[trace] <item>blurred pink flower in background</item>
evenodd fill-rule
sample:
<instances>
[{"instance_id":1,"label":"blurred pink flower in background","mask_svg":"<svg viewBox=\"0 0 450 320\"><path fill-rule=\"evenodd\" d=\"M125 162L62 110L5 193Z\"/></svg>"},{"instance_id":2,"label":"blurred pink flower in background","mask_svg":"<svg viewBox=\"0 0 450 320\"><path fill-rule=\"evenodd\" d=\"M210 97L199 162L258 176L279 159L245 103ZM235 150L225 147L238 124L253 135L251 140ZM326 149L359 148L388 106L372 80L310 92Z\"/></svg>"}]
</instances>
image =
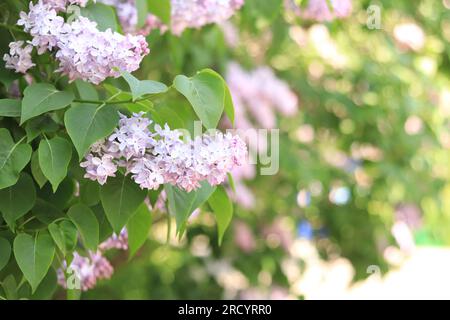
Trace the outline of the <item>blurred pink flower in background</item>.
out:
<instances>
[{"instance_id":1,"label":"blurred pink flower in background","mask_svg":"<svg viewBox=\"0 0 450 320\"><path fill-rule=\"evenodd\" d=\"M405 23L399 24L394 27L393 34L396 41L399 47L404 50L409 50L418 51L422 49L425 43L426 36L424 32L420 26L416 24L411 22L412 23Z\"/></svg>"},{"instance_id":2,"label":"blurred pink flower in background","mask_svg":"<svg viewBox=\"0 0 450 320\"><path fill-rule=\"evenodd\" d=\"M334 19L347 17L351 14L352 10L352 4L351 0L330 0L328 4L328 0L309 0L305 8L301 7L293 0L286 0L286 7L294 12L298 16L303 19L309 20L320 21L318 22L330 21ZM332 4L330 9L329 4Z\"/></svg>"}]
</instances>

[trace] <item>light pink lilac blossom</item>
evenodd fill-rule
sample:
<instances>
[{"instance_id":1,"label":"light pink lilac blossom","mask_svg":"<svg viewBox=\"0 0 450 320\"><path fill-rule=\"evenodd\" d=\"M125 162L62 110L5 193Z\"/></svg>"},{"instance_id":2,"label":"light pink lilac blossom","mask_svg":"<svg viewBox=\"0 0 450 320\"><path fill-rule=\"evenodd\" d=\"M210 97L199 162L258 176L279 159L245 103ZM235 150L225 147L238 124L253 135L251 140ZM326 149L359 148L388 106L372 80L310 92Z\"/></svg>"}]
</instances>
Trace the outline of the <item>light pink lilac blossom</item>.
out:
<instances>
[{"instance_id":1,"label":"light pink lilac blossom","mask_svg":"<svg viewBox=\"0 0 450 320\"><path fill-rule=\"evenodd\" d=\"M80 16L71 23L66 23L62 17L57 15L60 10L61 1L40 1L34 5L31 1L28 13L21 12L17 24L21 26L33 37L30 43L37 48L38 55L48 51L53 51L59 63L58 71L68 76L70 81L80 79L98 84L108 77L117 77L121 75L121 71L131 72L137 70L144 56L150 52L144 37L140 35L135 36L128 34L124 36L109 29L105 31L98 31L96 22L91 21L87 18ZM69 1L69 3L85 4L85 1Z\"/></svg>"},{"instance_id":2,"label":"light pink lilac blossom","mask_svg":"<svg viewBox=\"0 0 450 320\"><path fill-rule=\"evenodd\" d=\"M105 183L108 177L113 176L119 167L124 167L127 173L131 173L132 179L144 189L156 189L163 184L171 184L189 192L200 187L200 182L206 180L212 185L218 185L225 181L228 172L241 165L246 157L247 153L246 146L239 137L219 132L212 134L204 134L188 141L183 141L181 131L170 129L167 124L163 128L158 125L154 126L154 132L149 130L150 120L139 113L129 118L120 114L119 128L106 140L93 145L90 152L81 166L86 168L86 178L97 181L101 184Z\"/></svg>"},{"instance_id":3,"label":"light pink lilac blossom","mask_svg":"<svg viewBox=\"0 0 450 320\"><path fill-rule=\"evenodd\" d=\"M33 47L30 45L24 45L24 41L19 41L15 42L11 42L9 45L10 50L9 54L5 54L3 58L6 63L6 69L12 69L19 73L26 73L28 69L29 69L36 65L33 63L31 58L31 54Z\"/></svg>"},{"instance_id":4,"label":"light pink lilac blossom","mask_svg":"<svg viewBox=\"0 0 450 320\"><path fill-rule=\"evenodd\" d=\"M78 252L74 252L72 262L69 269L67 269L67 265L63 265L63 269L58 269L57 276L58 274L58 282L63 288L67 288L70 284L74 289L79 283L79 290L86 291L95 287L98 280L105 279L109 279L113 273L113 268L108 260L99 253L90 252L88 257L81 256ZM68 278L66 279L64 271L65 269L68 274Z\"/></svg>"},{"instance_id":5,"label":"light pink lilac blossom","mask_svg":"<svg viewBox=\"0 0 450 320\"><path fill-rule=\"evenodd\" d=\"M347 17L351 14L352 8L352 4L351 0L330 0L331 7L330 9L329 5L326 0L309 0L306 8L302 8L297 5L293 0L286 0L287 8L293 11L295 14L304 19L317 21L322 22L326 21L330 21L337 18L343 18Z\"/></svg>"},{"instance_id":6,"label":"light pink lilac blossom","mask_svg":"<svg viewBox=\"0 0 450 320\"><path fill-rule=\"evenodd\" d=\"M104 279L108 279L113 275L114 270L111 264L103 255L104 252L113 249L128 250L128 234L125 227L118 235L114 234L109 238L100 244L97 251L89 251L87 257L81 256L78 252L74 252L72 262L70 265L70 270L67 270L67 265L64 261L63 268L58 270L58 282L62 287L67 288L69 277L67 281L64 272L64 271L68 272L68 277L72 276L72 280L78 281L82 292L94 288L98 280ZM75 285L75 283L71 283L71 285ZM74 276L77 279L73 279Z\"/></svg>"},{"instance_id":7,"label":"light pink lilac blossom","mask_svg":"<svg viewBox=\"0 0 450 320\"><path fill-rule=\"evenodd\" d=\"M213 23L219 23L228 19L243 5L244 0L171 0L171 30L175 35L179 35L187 28L199 28L205 25ZM101 2L116 7L121 25L125 31L146 34L150 33L153 29L161 29L162 33L168 28L156 16L149 14L145 25L142 30L137 30L137 12L135 0L98 0Z\"/></svg>"}]
</instances>

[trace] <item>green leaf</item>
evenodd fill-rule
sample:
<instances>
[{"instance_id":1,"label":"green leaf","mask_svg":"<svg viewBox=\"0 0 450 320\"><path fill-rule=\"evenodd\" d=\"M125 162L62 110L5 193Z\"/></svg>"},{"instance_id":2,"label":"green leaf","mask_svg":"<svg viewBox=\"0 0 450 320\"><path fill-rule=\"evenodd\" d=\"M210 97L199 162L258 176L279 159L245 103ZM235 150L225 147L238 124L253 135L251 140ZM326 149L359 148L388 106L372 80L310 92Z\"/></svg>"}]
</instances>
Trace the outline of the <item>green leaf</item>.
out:
<instances>
[{"instance_id":1,"label":"green leaf","mask_svg":"<svg viewBox=\"0 0 450 320\"><path fill-rule=\"evenodd\" d=\"M1 282L0 283L3 288L4 291L7 299L10 300L17 300L18 296L17 291L18 291L16 279L15 279L14 275L10 274Z\"/></svg>"},{"instance_id":2,"label":"green leaf","mask_svg":"<svg viewBox=\"0 0 450 320\"><path fill-rule=\"evenodd\" d=\"M72 156L72 145L65 139L60 137L56 137L50 140L46 138L41 140L38 151L39 155L39 161L40 167L45 177L49 180L55 193L59 185L66 176L68 167Z\"/></svg>"},{"instance_id":3,"label":"green leaf","mask_svg":"<svg viewBox=\"0 0 450 320\"><path fill-rule=\"evenodd\" d=\"M14 227L15 221L24 215L33 208L36 200L36 192L32 178L26 173L21 173L18 183L5 189L0 190L0 211L3 215L3 217L10 227Z\"/></svg>"},{"instance_id":4,"label":"green leaf","mask_svg":"<svg viewBox=\"0 0 450 320\"><path fill-rule=\"evenodd\" d=\"M75 225L80 233L86 248L93 250L97 248L99 241L99 227L97 219L95 215L90 208L85 205L81 204L76 204L70 208L67 214L71 220Z\"/></svg>"},{"instance_id":5,"label":"green leaf","mask_svg":"<svg viewBox=\"0 0 450 320\"><path fill-rule=\"evenodd\" d=\"M11 246L8 240L5 239L0 237L0 271L6 266L10 259L11 253Z\"/></svg>"},{"instance_id":6,"label":"green leaf","mask_svg":"<svg viewBox=\"0 0 450 320\"><path fill-rule=\"evenodd\" d=\"M232 98L231 93L227 85L224 80L225 95L224 96L224 111L227 116L231 122L232 125L234 125L235 114L233 101Z\"/></svg>"},{"instance_id":7,"label":"green leaf","mask_svg":"<svg viewBox=\"0 0 450 320\"><path fill-rule=\"evenodd\" d=\"M113 31L118 31L119 27L114 9L110 6L100 3L92 3L85 7L86 8L81 8L81 15L88 18L92 21L97 22L97 28L101 31L106 31L109 27Z\"/></svg>"},{"instance_id":8,"label":"green leaf","mask_svg":"<svg viewBox=\"0 0 450 320\"><path fill-rule=\"evenodd\" d=\"M29 297L33 300L47 300L51 299L53 295L57 288L57 275L54 269L50 268L47 274L39 285L35 292Z\"/></svg>"},{"instance_id":9,"label":"green leaf","mask_svg":"<svg viewBox=\"0 0 450 320\"><path fill-rule=\"evenodd\" d=\"M71 177L66 177L60 184L56 192L53 192L52 188L51 188L50 184L46 184L42 189L38 191L38 196L43 199L51 203L52 205L61 210L67 209L70 203L74 197L76 189L75 181Z\"/></svg>"},{"instance_id":10,"label":"green leaf","mask_svg":"<svg viewBox=\"0 0 450 320\"><path fill-rule=\"evenodd\" d=\"M151 0L147 0L148 2L148 10L153 14L161 19L161 21L168 25L170 24L171 16L171 4L170 0L157 0L159 1Z\"/></svg>"},{"instance_id":11,"label":"green leaf","mask_svg":"<svg viewBox=\"0 0 450 320\"><path fill-rule=\"evenodd\" d=\"M183 75L179 75L175 78L174 83L175 88L188 99L199 118L207 129L216 128L219 121L224 110L225 98L225 88L223 79L215 72L209 69L206 69L201 71L191 78L189 78Z\"/></svg>"},{"instance_id":12,"label":"green leaf","mask_svg":"<svg viewBox=\"0 0 450 320\"><path fill-rule=\"evenodd\" d=\"M8 187L16 183L20 173L30 160L32 151L31 147L27 144L21 144L22 138L19 142L15 143L7 129L0 128L0 189Z\"/></svg>"},{"instance_id":13,"label":"green leaf","mask_svg":"<svg viewBox=\"0 0 450 320\"><path fill-rule=\"evenodd\" d=\"M74 99L73 93L66 91L58 91L53 85L44 83L37 83L29 86L24 90L24 97L22 101L22 105L21 124L30 119L39 115L47 112L64 108L70 104Z\"/></svg>"},{"instance_id":14,"label":"green leaf","mask_svg":"<svg viewBox=\"0 0 450 320\"><path fill-rule=\"evenodd\" d=\"M98 94L94 86L88 82L83 81L79 79L75 81L75 85L77 89L79 98L81 99L90 100L98 100L99 98Z\"/></svg>"},{"instance_id":15,"label":"green leaf","mask_svg":"<svg viewBox=\"0 0 450 320\"><path fill-rule=\"evenodd\" d=\"M219 186L216 190L211 196L208 200L208 202L214 212L215 212L218 229L219 239L219 245L221 244L224 234L230 223L232 219L233 213L233 206L223 186Z\"/></svg>"},{"instance_id":16,"label":"green leaf","mask_svg":"<svg viewBox=\"0 0 450 320\"><path fill-rule=\"evenodd\" d=\"M201 182L201 188L190 192L185 191L168 184L165 185L165 190L167 194L168 200L169 206L168 204L169 213L175 217L177 224L177 233L181 234L185 227L187 220L193 211L202 205L210 196L214 192L215 188L210 185L206 182Z\"/></svg>"},{"instance_id":17,"label":"green leaf","mask_svg":"<svg viewBox=\"0 0 450 320\"><path fill-rule=\"evenodd\" d=\"M140 80L135 77L131 74L127 72L123 72L122 75L129 85L132 93L133 101L147 94L157 94L165 92L169 89L167 87L165 84L155 81L151 80Z\"/></svg>"},{"instance_id":18,"label":"green leaf","mask_svg":"<svg viewBox=\"0 0 450 320\"><path fill-rule=\"evenodd\" d=\"M78 153L80 160L82 159L92 144L101 139L111 134L117 125L119 120L119 116L116 110L110 106L104 105L97 106L88 104L79 104L81 105L71 107L65 114L65 123L67 131Z\"/></svg>"},{"instance_id":19,"label":"green leaf","mask_svg":"<svg viewBox=\"0 0 450 320\"><path fill-rule=\"evenodd\" d=\"M146 21L147 15L148 15L147 0L135 0L135 4L137 11L138 18L137 21L137 27L139 28L143 27Z\"/></svg>"},{"instance_id":20,"label":"green leaf","mask_svg":"<svg viewBox=\"0 0 450 320\"><path fill-rule=\"evenodd\" d=\"M100 193L102 205L108 220L116 233L120 232L145 198L147 193L146 191L141 189L138 185L127 176L120 175L107 181L109 182L101 187Z\"/></svg>"},{"instance_id":21,"label":"green leaf","mask_svg":"<svg viewBox=\"0 0 450 320\"><path fill-rule=\"evenodd\" d=\"M20 100L12 99L0 99L0 116L7 117L20 117L21 113L21 102Z\"/></svg>"},{"instance_id":22,"label":"green leaf","mask_svg":"<svg viewBox=\"0 0 450 320\"><path fill-rule=\"evenodd\" d=\"M142 245L144 244L148 237L149 232L152 222L152 216L146 204L142 203L129 221L127 225L128 237L129 255L129 259L131 259Z\"/></svg>"},{"instance_id":23,"label":"green leaf","mask_svg":"<svg viewBox=\"0 0 450 320\"><path fill-rule=\"evenodd\" d=\"M99 203L100 201L100 186L97 182L89 180L83 182L80 186L80 200L85 204L88 206L93 206Z\"/></svg>"},{"instance_id":24,"label":"green leaf","mask_svg":"<svg viewBox=\"0 0 450 320\"><path fill-rule=\"evenodd\" d=\"M44 232L38 232L35 237L23 233L18 235L17 236L14 241L13 248L15 258L19 267L23 273L26 279L30 283L33 293L46 275L54 258L55 248L54 244L48 233Z\"/></svg>"},{"instance_id":25,"label":"green leaf","mask_svg":"<svg viewBox=\"0 0 450 320\"><path fill-rule=\"evenodd\" d=\"M38 151L35 151L32 156L31 161L31 169L32 175L35 181L36 181L40 188L42 188L48 180L47 179L44 175L40 167L39 162L39 156Z\"/></svg>"},{"instance_id":26,"label":"green leaf","mask_svg":"<svg viewBox=\"0 0 450 320\"><path fill-rule=\"evenodd\" d=\"M25 125L25 129L27 136L27 142L29 143L42 133L52 133L56 132L59 128L59 126L52 118L47 115L44 115L39 117L34 118L27 121Z\"/></svg>"},{"instance_id":27,"label":"green leaf","mask_svg":"<svg viewBox=\"0 0 450 320\"><path fill-rule=\"evenodd\" d=\"M67 220L64 220L58 223L52 223L47 227L54 241L65 257L69 252L71 252L75 249L77 242L77 229L75 225L71 221Z\"/></svg>"}]
</instances>

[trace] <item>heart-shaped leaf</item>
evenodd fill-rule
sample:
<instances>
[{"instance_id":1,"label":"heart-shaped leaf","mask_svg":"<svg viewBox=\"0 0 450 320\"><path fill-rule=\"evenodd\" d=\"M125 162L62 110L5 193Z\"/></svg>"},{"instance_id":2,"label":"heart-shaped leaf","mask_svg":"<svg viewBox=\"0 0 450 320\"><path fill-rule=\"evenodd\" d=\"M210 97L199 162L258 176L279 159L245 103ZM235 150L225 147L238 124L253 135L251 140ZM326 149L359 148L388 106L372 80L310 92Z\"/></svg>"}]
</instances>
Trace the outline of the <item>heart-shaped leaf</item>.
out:
<instances>
[{"instance_id":1,"label":"heart-shaped leaf","mask_svg":"<svg viewBox=\"0 0 450 320\"><path fill-rule=\"evenodd\" d=\"M92 144L101 139L111 134L114 129L117 125L119 120L119 116L116 110L112 107L105 104L98 106L90 104L80 104L69 109L65 114L65 123L67 131L78 153L80 159L82 159Z\"/></svg>"},{"instance_id":2,"label":"heart-shaped leaf","mask_svg":"<svg viewBox=\"0 0 450 320\"><path fill-rule=\"evenodd\" d=\"M230 223L232 219L233 213L233 205L228 196L223 186L219 186L215 191L208 200L208 202L215 214L218 228L219 240L219 245L221 244L224 234Z\"/></svg>"},{"instance_id":3,"label":"heart-shaped leaf","mask_svg":"<svg viewBox=\"0 0 450 320\"><path fill-rule=\"evenodd\" d=\"M14 241L13 248L15 258L19 267L23 273L26 279L30 283L33 293L46 275L50 267L54 257L55 247L51 237L47 232L40 232L33 237L30 235L24 233L17 235Z\"/></svg>"},{"instance_id":4,"label":"heart-shaped leaf","mask_svg":"<svg viewBox=\"0 0 450 320\"><path fill-rule=\"evenodd\" d=\"M15 224L15 221L24 215L33 208L36 200L36 192L32 178L26 173L22 173L17 183L7 188L0 190L0 211L3 215L4 220L8 223L9 226L13 228Z\"/></svg>"},{"instance_id":5,"label":"heart-shaped leaf","mask_svg":"<svg viewBox=\"0 0 450 320\"><path fill-rule=\"evenodd\" d=\"M50 140L46 139L42 139L39 146L39 162L43 175L51 182L53 189L55 193L62 180L66 177L68 166L72 157L72 145L65 139L60 137L56 137Z\"/></svg>"},{"instance_id":6,"label":"heart-shaped leaf","mask_svg":"<svg viewBox=\"0 0 450 320\"><path fill-rule=\"evenodd\" d=\"M120 232L145 198L147 193L145 190L140 189L138 185L127 176L120 175L107 181L109 182L103 186L102 186L100 195L103 208L108 219L108 220L116 233Z\"/></svg>"},{"instance_id":7,"label":"heart-shaped leaf","mask_svg":"<svg viewBox=\"0 0 450 320\"><path fill-rule=\"evenodd\" d=\"M24 90L24 97L22 101L21 124L30 119L46 112L62 109L70 104L74 99L73 93L66 91L58 91L53 85L45 83L37 83L29 86Z\"/></svg>"},{"instance_id":8,"label":"heart-shaped leaf","mask_svg":"<svg viewBox=\"0 0 450 320\"><path fill-rule=\"evenodd\" d=\"M191 104L194 110L204 125L207 129L216 128L224 110L225 102L229 103L228 97L226 101L225 89L225 85L224 81L218 74L211 70L206 69L197 73L194 77L190 78L183 75L178 75L174 81L174 87L182 94L186 97Z\"/></svg>"}]
</instances>

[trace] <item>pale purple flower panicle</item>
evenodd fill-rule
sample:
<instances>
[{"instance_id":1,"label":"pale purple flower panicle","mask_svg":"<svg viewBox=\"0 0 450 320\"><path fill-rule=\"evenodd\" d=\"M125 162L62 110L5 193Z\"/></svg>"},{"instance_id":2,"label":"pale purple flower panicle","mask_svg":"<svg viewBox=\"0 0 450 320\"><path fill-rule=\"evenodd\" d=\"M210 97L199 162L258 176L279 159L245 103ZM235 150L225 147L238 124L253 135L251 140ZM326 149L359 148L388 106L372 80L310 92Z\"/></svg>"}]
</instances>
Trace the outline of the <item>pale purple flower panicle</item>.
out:
<instances>
[{"instance_id":1,"label":"pale purple flower panicle","mask_svg":"<svg viewBox=\"0 0 450 320\"><path fill-rule=\"evenodd\" d=\"M95 287L98 280L105 279L109 279L113 273L113 268L108 260L99 253L90 252L88 257L81 256L78 252L74 252L72 262L69 268L65 265L62 269L58 269L57 276L58 274L58 282L64 289L72 285L74 289L79 283L79 290L86 291ZM68 274L68 278L65 277L65 269Z\"/></svg>"},{"instance_id":2,"label":"pale purple flower panicle","mask_svg":"<svg viewBox=\"0 0 450 320\"><path fill-rule=\"evenodd\" d=\"M11 42L9 45L10 50L9 54L5 54L3 58L6 63L6 68L15 70L16 72L25 73L31 68L36 65L32 61L31 57L32 45L24 45L24 41L18 41L16 42Z\"/></svg>"},{"instance_id":3,"label":"pale purple flower panicle","mask_svg":"<svg viewBox=\"0 0 450 320\"><path fill-rule=\"evenodd\" d=\"M124 250L128 250L128 236L127 229L125 228L124 227L118 235L114 233L113 234L112 236L99 245L99 250L104 251L114 249Z\"/></svg>"},{"instance_id":4,"label":"pale purple flower panicle","mask_svg":"<svg viewBox=\"0 0 450 320\"><path fill-rule=\"evenodd\" d=\"M199 28L207 24L214 23L219 23L228 19L243 5L244 0L171 0L171 29L174 34L179 35L187 28ZM127 32L131 32L143 34L148 34L155 29L160 29L163 33L169 28L162 23L160 19L149 13L145 25L141 30L137 30L137 12L135 0L97 0L103 3L116 7L119 19L123 29Z\"/></svg>"},{"instance_id":5,"label":"pale purple flower panicle","mask_svg":"<svg viewBox=\"0 0 450 320\"><path fill-rule=\"evenodd\" d=\"M117 129L106 141L95 144L91 147L91 152L81 165L86 168L86 177L104 184L108 176L113 176L118 167L124 167L127 173L131 173L132 179L144 189L157 189L160 185L168 183L188 191L200 188L200 181L207 181L212 185L217 185L224 182L228 172L241 165L246 157L247 151L245 143L237 136L221 133L207 134L197 137L193 140L183 141L181 132L177 130L171 130L167 124L163 128L156 124L152 133L148 128L151 122L140 113L128 118L122 115Z\"/></svg>"},{"instance_id":6,"label":"pale purple flower panicle","mask_svg":"<svg viewBox=\"0 0 450 320\"><path fill-rule=\"evenodd\" d=\"M37 48L38 55L48 51L54 51L56 59L60 62L58 70L69 77L69 81L80 79L98 84L108 77L119 77L122 71L132 72L138 69L143 57L149 53L149 49L144 37L140 35L123 35L108 29L104 31L98 30L97 23L92 21L85 17L80 16L71 23L65 22L63 17L58 15L58 11L64 11L64 5L77 4L82 6L86 5L87 0L41 0L35 4L30 2L28 13L21 12L17 24L23 27L33 38L30 43Z\"/></svg>"},{"instance_id":7,"label":"pale purple flower panicle","mask_svg":"<svg viewBox=\"0 0 450 320\"><path fill-rule=\"evenodd\" d=\"M326 21L330 21L337 18L343 18L347 17L351 14L352 8L352 4L351 0L330 0L331 8L329 6L327 0L309 0L306 8L301 8L292 0L286 0L287 8L292 10L295 14L304 19L317 21L322 22Z\"/></svg>"},{"instance_id":8,"label":"pale purple flower panicle","mask_svg":"<svg viewBox=\"0 0 450 320\"><path fill-rule=\"evenodd\" d=\"M79 284L82 291L86 291L95 287L98 280L111 278L114 270L110 262L102 255L105 251L113 249L128 250L128 237L127 230L124 228L118 235L114 234L109 238L100 244L97 251L89 251L87 257L81 256L76 250L73 254L73 259L68 269L66 262L64 262L62 268L57 270L58 282L62 287L67 288L69 284L72 286ZM65 277L65 272L68 272L68 278Z\"/></svg>"}]
</instances>

